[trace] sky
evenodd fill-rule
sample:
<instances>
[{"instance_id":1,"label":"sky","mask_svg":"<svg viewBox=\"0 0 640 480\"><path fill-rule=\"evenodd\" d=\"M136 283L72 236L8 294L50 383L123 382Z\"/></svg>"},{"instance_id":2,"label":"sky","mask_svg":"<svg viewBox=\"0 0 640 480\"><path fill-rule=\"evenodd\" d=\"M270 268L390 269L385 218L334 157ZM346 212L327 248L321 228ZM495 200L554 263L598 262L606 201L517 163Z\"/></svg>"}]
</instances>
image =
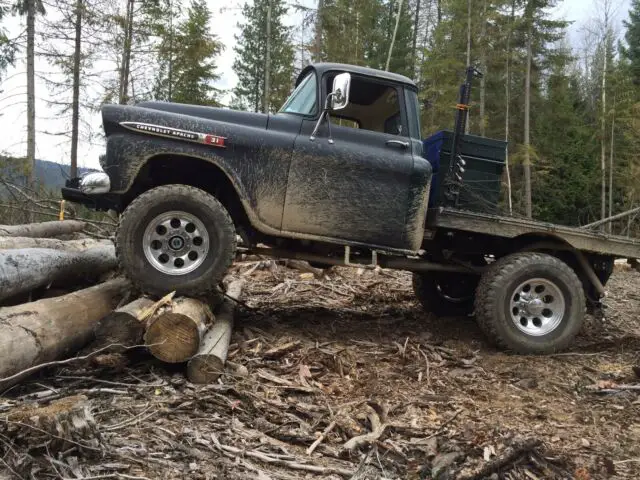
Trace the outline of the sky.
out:
<instances>
[{"instance_id":1,"label":"sky","mask_svg":"<svg viewBox=\"0 0 640 480\"><path fill-rule=\"evenodd\" d=\"M18 55L16 65L8 70L0 86L0 153L7 153L16 156L24 156L26 151L26 70L24 53ZM68 128L67 121L59 118L56 110L46 102L56 99L42 79L37 79L36 84L36 158L65 163L69 163L70 141L54 133ZM225 46L225 50L217 60L218 71L220 78L216 86L226 92L235 86L237 79L232 68L234 57L233 47L235 43L234 35L238 33L237 23L242 21L241 7L245 0L226 0L223 7L217 0L209 0L209 6L212 12L211 30ZM580 43L581 30L595 14L596 10L591 0L563 0L559 4L551 14L556 18L573 21L568 38L575 47ZM99 168L98 157L104 150L104 142L101 136L100 115L97 111L81 119L95 135L92 141L82 137L79 143L78 162L81 167ZM627 15L631 0L614 0L616 15L615 20L621 34L622 30L621 22ZM10 37L24 30L24 21L19 18L14 18L4 23ZM52 68L44 59L38 58L36 62L36 72L51 72ZM292 13L284 20L292 26L299 23L298 15ZM303 4L313 6L316 2L312 0L303 0Z\"/></svg>"}]
</instances>

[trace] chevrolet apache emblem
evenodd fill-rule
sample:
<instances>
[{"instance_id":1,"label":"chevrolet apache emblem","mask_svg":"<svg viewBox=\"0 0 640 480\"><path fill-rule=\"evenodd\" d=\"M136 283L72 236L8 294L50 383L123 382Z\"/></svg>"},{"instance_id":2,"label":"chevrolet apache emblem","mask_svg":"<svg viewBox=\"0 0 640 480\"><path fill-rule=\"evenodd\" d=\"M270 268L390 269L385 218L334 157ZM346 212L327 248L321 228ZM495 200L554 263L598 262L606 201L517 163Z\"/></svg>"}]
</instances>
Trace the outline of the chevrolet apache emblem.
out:
<instances>
[{"instance_id":1,"label":"chevrolet apache emblem","mask_svg":"<svg viewBox=\"0 0 640 480\"><path fill-rule=\"evenodd\" d=\"M121 122L120 125L130 130L153 135L184 140L202 144L226 148L226 137L222 137L216 135L189 131L173 128L156 125L137 122Z\"/></svg>"}]
</instances>

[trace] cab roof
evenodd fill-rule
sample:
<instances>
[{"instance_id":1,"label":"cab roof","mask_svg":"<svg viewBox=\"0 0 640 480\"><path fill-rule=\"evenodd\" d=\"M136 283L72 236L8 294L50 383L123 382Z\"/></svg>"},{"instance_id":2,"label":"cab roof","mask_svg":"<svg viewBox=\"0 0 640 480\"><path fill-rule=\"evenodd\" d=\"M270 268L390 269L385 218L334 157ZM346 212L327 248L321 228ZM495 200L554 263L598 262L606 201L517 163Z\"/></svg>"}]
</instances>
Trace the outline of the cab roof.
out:
<instances>
[{"instance_id":1,"label":"cab roof","mask_svg":"<svg viewBox=\"0 0 640 480\"><path fill-rule=\"evenodd\" d=\"M334 63L317 63L306 66L297 78L296 87L301 81L311 70L315 70L320 76L328 71L333 71L346 72L358 75L374 77L390 81L407 85L417 89L415 82L407 77L399 74L370 68L346 64Z\"/></svg>"}]
</instances>

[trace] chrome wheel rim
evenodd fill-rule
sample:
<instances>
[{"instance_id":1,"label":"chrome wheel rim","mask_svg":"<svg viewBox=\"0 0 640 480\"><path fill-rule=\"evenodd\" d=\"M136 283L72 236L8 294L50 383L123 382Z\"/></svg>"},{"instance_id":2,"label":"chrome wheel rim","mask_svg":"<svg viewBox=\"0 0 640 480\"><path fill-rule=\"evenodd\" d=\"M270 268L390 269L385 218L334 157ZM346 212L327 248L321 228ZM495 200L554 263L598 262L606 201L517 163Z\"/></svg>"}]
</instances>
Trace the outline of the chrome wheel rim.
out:
<instances>
[{"instance_id":1,"label":"chrome wheel rim","mask_svg":"<svg viewBox=\"0 0 640 480\"><path fill-rule=\"evenodd\" d=\"M546 335L558 328L564 317L566 304L564 295L561 290L553 281L542 278L533 278L522 283L511 293L510 306L510 315L515 326L524 333L531 336L541 336Z\"/></svg>"},{"instance_id":2,"label":"chrome wheel rim","mask_svg":"<svg viewBox=\"0 0 640 480\"><path fill-rule=\"evenodd\" d=\"M203 223L195 216L189 213L181 211L171 211L160 214L147 225L143 237L143 249L146 259L156 270L169 275L185 275L197 269L206 259L210 244L209 235Z\"/></svg>"}]
</instances>

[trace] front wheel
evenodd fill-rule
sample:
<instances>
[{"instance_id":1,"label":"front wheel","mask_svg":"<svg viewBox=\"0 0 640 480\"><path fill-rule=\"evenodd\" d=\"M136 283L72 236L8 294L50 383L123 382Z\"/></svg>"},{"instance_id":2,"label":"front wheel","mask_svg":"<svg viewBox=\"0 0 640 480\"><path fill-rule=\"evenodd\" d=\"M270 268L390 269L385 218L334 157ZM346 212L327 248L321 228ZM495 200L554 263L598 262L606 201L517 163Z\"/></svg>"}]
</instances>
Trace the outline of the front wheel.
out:
<instances>
[{"instance_id":1,"label":"front wheel","mask_svg":"<svg viewBox=\"0 0 640 480\"><path fill-rule=\"evenodd\" d=\"M163 295L174 290L181 295L201 295L215 289L233 260L236 248L236 235L233 223L225 208L216 198L197 188L183 185L166 185L154 188L140 195L130 204L121 216L116 236L116 252L122 268L131 281L144 292L157 295Z\"/></svg>"},{"instance_id":2,"label":"front wheel","mask_svg":"<svg viewBox=\"0 0 640 480\"><path fill-rule=\"evenodd\" d=\"M480 327L491 341L501 347L510 349L522 354L539 354L552 353L567 347L581 329L585 313L585 296L582 284L575 272L566 264L557 258L550 255L538 253L517 253L502 258L491 265L482 277L476 293L476 319Z\"/></svg>"}]
</instances>

